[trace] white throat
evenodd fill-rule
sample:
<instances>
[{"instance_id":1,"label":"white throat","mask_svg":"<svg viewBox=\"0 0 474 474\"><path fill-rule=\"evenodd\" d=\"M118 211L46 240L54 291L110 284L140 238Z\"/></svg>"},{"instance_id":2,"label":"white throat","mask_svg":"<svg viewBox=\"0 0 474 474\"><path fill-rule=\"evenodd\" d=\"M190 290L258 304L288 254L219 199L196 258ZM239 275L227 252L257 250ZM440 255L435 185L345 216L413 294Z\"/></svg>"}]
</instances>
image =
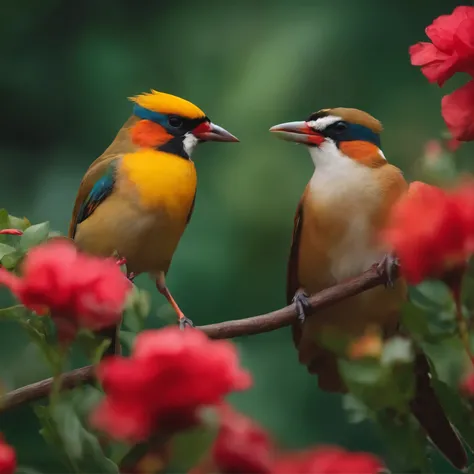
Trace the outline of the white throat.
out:
<instances>
[{"instance_id":1,"label":"white throat","mask_svg":"<svg viewBox=\"0 0 474 474\"><path fill-rule=\"evenodd\" d=\"M343 154L332 140L327 140L318 147L309 147L309 151L315 167L315 170L310 182L310 186L319 197L324 198L334 197L337 201L341 199L358 202L362 198L371 196L374 201L378 201L379 187L374 177L372 169L354 160Z\"/></svg>"},{"instance_id":2,"label":"white throat","mask_svg":"<svg viewBox=\"0 0 474 474\"><path fill-rule=\"evenodd\" d=\"M344 229L334 242L328 253L331 262L330 269L332 276L338 281L354 276L369 268L374 263L379 260L382 254L372 241L371 217L381 203L381 190L371 168L359 163L343 154L332 141L327 140L319 147L309 147L315 170L309 184L309 201L314 203L320 213L322 208L328 211L326 218L342 223Z\"/></svg>"},{"instance_id":3,"label":"white throat","mask_svg":"<svg viewBox=\"0 0 474 474\"><path fill-rule=\"evenodd\" d=\"M190 158L199 141L197 137L190 132L187 132L184 137L183 142L183 148L186 153Z\"/></svg>"}]
</instances>

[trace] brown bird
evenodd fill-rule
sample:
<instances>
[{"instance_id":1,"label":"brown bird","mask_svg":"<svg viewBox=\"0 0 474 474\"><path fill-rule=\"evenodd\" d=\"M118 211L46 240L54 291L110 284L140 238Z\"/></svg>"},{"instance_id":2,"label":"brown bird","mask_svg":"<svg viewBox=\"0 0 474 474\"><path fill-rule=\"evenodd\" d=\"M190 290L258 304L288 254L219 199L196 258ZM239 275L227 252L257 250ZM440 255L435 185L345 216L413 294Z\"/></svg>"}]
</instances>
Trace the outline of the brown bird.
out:
<instances>
[{"instance_id":1,"label":"brown bird","mask_svg":"<svg viewBox=\"0 0 474 474\"><path fill-rule=\"evenodd\" d=\"M319 386L324 391L345 393L347 389L338 370L337 355L319 344L318 335L327 330L333 330L360 338L371 327L380 327L385 338L393 336L399 329L400 310L408 294L405 280L399 279L385 287L380 286L340 302L306 319L307 296L356 276L382 260L390 271L392 260L379 241L378 234L385 224L391 207L408 187L401 170L388 163L380 147L381 123L366 112L347 108L322 109L313 114L305 121L279 124L269 129L283 139L307 145L315 170L305 190L297 208L287 274L287 303L295 302L299 313L299 321L293 325L293 338L302 364L306 365L310 373L317 374ZM467 458L462 444L446 416L430 384L429 365L425 356L419 352L415 363L417 375L416 395L411 404L412 411L433 442L455 467L462 468L466 466Z\"/></svg>"}]
</instances>

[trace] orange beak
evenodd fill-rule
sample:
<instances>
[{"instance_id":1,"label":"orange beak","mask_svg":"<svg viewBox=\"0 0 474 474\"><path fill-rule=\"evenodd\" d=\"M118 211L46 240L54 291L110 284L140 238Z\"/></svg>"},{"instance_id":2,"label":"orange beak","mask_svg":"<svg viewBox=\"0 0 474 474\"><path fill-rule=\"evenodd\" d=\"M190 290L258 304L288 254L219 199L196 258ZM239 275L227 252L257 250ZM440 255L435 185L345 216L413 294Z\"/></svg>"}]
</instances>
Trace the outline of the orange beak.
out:
<instances>
[{"instance_id":1,"label":"orange beak","mask_svg":"<svg viewBox=\"0 0 474 474\"><path fill-rule=\"evenodd\" d=\"M315 131L304 121L296 121L294 122L289 122L276 125L270 128L270 132L279 134L277 136L281 139L298 143L302 143L308 145L319 146L324 142L325 138L322 134Z\"/></svg>"}]
</instances>

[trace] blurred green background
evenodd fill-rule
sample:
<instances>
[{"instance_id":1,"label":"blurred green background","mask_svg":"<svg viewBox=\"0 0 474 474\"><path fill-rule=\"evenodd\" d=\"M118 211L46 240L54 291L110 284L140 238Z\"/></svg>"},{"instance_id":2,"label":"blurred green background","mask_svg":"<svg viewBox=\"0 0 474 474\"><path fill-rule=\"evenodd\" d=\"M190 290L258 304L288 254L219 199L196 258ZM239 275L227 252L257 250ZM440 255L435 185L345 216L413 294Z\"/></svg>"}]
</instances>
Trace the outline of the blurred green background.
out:
<instances>
[{"instance_id":1,"label":"blurred green background","mask_svg":"<svg viewBox=\"0 0 474 474\"><path fill-rule=\"evenodd\" d=\"M240 138L240 145L208 144L198 149L194 156L200 180L194 216L179 246L167 282L186 314L199 324L246 317L275 309L285 304L285 273L295 207L313 168L305 148L277 140L267 132L269 127L279 122L302 119L320 108L342 106L362 108L384 122L383 147L385 155L411 178L425 141L438 137L444 126L440 113L440 98L447 92L429 84L418 69L409 65L408 46L425 38L423 29L438 15L451 12L459 2L436 0L386 2L378 0L288 0L172 2L144 0L111 0L68 2L59 0L4 2L0 9L0 46L1 56L0 93L3 115L0 131L1 181L1 206L34 222L49 220L54 228L65 233L80 179L90 163L104 151L132 110L127 97L153 88L187 98L202 108L212 119ZM294 448L320 443L336 443L351 449L370 450L390 459L388 450L371 424L348 425L340 397L319 392L315 381L298 362L288 329L237 340L244 364L254 373L254 389L233 397L236 406L266 426L283 445ZM15 326L4 323L0 335L1 377L8 389L41 379L48 373L39 356ZM63 472L37 433L38 426L29 407L0 416L0 429L18 449L21 464L34 466L45 472ZM146 276L136 282L153 293L154 312L148 324L158 327L170 310ZM472 147L463 148L456 159L467 164ZM450 472L449 466L436 457L438 472Z\"/></svg>"}]
</instances>

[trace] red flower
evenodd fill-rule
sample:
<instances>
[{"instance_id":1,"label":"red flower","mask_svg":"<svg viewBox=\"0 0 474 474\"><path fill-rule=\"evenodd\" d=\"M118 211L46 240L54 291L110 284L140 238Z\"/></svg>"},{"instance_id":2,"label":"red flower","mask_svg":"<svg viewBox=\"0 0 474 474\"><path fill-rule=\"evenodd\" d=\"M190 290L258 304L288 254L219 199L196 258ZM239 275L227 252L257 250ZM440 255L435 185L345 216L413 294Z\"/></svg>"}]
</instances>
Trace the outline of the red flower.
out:
<instances>
[{"instance_id":1,"label":"red flower","mask_svg":"<svg viewBox=\"0 0 474 474\"><path fill-rule=\"evenodd\" d=\"M19 236L23 235L23 231L16 229L2 229L1 231L0 229L0 234L7 235L14 235Z\"/></svg>"},{"instance_id":2,"label":"red flower","mask_svg":"<svg viewBox=\"0 0 474 474\"><path fill-rule=\"evenodd\" d=\"M13 474L16 470L16 454L13 448L9 445L4 442L3 438L0 434L0 474Z\"/></svg>"},{"instance_id":3,"label":"red flower","mask_svg":"<svg viewBox=\"0 0 474 474\"><path fill-rule=\"evenodd\" d=\"M263 474L270 473L273 460L273 446L266 432L257 424L249 418L236 412L229 406L220 406L221 426L217 439L212 450L212 456L218 472L225 474L235 473L256 474Z\"/></svg>"},{"instance_id":4,"label":"red flower","mask_svg":"<svg viewBox=\"0 0 474 474\"><path fill-rule=\"evenodd\" d=\"M426 33L433 43L422 42L410 47L409 51L411 58L411 63L416 66L421 66L421 70L430 82L437 82L440 87L457 72L464 72L470 74L474 79L474 6L460 6L455 8L452 14L438 17L431 25L426 28ZM474 140L474 82L472 81L463 87L451 94L444 97L442 101L442 115L454 138L460 141Z\"/></svg>"},{"instance_id":5,"label":"red flower","mask_svg":"<svg viewBox=\"0 0 474 474\"><path fill-rule=\"evenodd\" d=\"M0 267L0 284L6 285L24 305L34 310L43 312L48 307L58 327L60 339L69 338L80 327L96 330L114 325L120 321L122 309L131 286L113 260L96 258L80 253L70 241L55 240L31 249L27 255L22 266L22 276L18 277Z\"/></svg>"},{"instance_id":6,"label":"red flower","mask_svg":"<svg viewBox=\"0 0 474 474\"><path fill-rule=\"evenodd\" d=\"M234 390L240 390L248 388L251 382L250 375L240 367L237 354L233 345L227 341L212 341L203 333L198 330L181 331L175 327L167 327L163 329L143 331L137 337L131 358L111 357L101 362L98 372L98 376L103 386L106 397L93 413L91 419L92 424L116 439L135 441L146 439L159 428L168 429L177 429L195 420L199 408L221 403L225 395Z\"/></svg>"},{"instance_id":7,"label":"red flower","mask_svg":"<svg viewBox=\"0 0 474 474\"><path fill-rule=\"evenodd\" d=\"M467 141L474 140L474 79L467 83L467 84L448 95L444 96L441 103L442 109L442 115L450 131L454 138L460 141Z\"/></svg>"},{"instance_id":8,"label":"red flower","mask_svg":"<svg viewBox=\"0 0 474 474\"><path fill-rule=\"evenodd\" d=\"M467 395L472 397L474 394L474 373L471 372L468 376L467 375L461 383L461 390Z\"/></svg>"},{"instance_id":9,"label":"red flower","mask_svg":"<svg viewBox=\"0 0 474 474\"><path fill-rule=\"evenodd\" d=\"M415 284L428 277L439 277L452 268L464 266L469 255L474 250L474 187L473 183L467 183L456 190L448 193L439 188L419 182L415 182L410 185L408 193L399 200L392 209L388 225L382 235L383 239L391 245L400 259L402 275L411 283Z\"/></svg>"},{"instance_id":10,"label":"red flower","mask_svg":"<svg viewBox=\"0 0 474 474\"><path fill-rule=\"evenodd\" d=\"M451 15L443 15L434 20L432 24L426 28L426 33L433 43L422 42L410 47L409 51L411 58L411 63L416 66L421 66L423 74L427 77L430 82L437 82L440 86L456 72L467 72L474 76L474 7L468 6L458 6Z\"/></svg>"},{"instance_id":11,"label":"red flower","mask_svg":"<svg viewBox=\"0 0 474 474\"><path fill-rule=\"evenodd\" d=\"M377 457L369 453L355 452L348 452L341 448L329 446L306 451L294 453L290 453L281 457L276 463L271 474L377 474L385 467Z\"/></svg>"}]
</instances>

